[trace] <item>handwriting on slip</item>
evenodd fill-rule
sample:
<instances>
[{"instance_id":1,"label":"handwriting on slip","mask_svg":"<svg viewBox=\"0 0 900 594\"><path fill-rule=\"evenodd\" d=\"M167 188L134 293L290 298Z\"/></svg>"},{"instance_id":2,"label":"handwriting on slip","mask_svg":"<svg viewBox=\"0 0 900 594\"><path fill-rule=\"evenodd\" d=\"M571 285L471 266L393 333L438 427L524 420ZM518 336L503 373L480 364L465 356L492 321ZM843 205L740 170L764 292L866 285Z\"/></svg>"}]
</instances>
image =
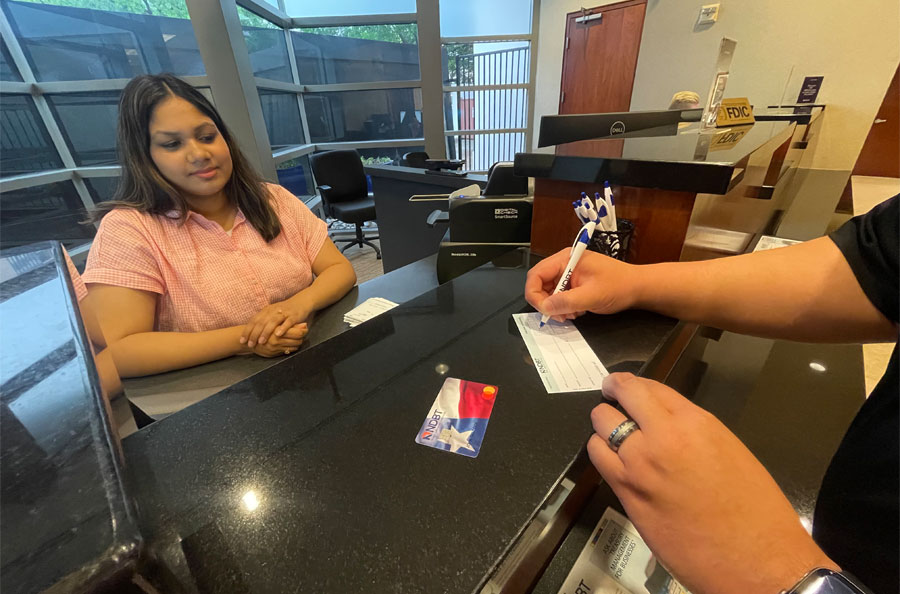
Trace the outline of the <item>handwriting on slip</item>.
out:
<instances>
[{"instance_id":1,"label":"handwriting on slip","mask_svg":"<svg viewBox=\"0 0 900 594\"><path fill-rule=\"evenodd\" d=\"M603 380L609 373L572 322L559 323L551 320L542 329L540 325L541 313L513 314L514 319L547 392L554 393L592 391L601 389Z\"/></svg>"}]
</instances>

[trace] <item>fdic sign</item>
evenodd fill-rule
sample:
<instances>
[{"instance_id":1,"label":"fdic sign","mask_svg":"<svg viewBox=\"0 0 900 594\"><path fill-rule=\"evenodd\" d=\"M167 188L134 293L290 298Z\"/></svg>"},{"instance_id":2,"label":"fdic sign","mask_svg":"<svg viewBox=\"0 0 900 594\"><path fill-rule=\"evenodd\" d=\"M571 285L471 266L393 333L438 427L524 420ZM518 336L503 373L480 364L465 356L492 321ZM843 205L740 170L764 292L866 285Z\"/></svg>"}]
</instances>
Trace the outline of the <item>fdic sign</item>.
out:
<instances>
[{"instance_id":1,"label":"fdic sign","mask_svg":"<svg viewBox=\"0 0 900 594\"><path fill-rule=\"evenodd\" d=\"M747 98L731 98L729 99L723 99L720 104L716 120L716 127L727 127L745 124L751 124L755 122L751 107Z\"/></svg>"}]
</instances>

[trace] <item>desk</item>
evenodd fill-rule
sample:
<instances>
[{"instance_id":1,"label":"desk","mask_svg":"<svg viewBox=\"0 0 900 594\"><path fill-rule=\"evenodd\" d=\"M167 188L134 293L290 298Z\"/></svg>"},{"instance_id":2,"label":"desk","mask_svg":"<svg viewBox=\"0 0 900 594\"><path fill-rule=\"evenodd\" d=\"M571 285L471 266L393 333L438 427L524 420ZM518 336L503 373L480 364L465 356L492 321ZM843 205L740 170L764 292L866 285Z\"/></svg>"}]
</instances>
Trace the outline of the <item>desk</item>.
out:
<instances>
[{"instance_id":1,"label":"desk","mask_svg":"<svg viewBox=\"0 0 900 594\"><path fill-rule=\"evenodd\" d=\"M162 418L288 359L349 329L348 324L343 321L343 315L369 298L382 297L398 303L407 301L437 286L436 265L436 256L431 256L354 287L341 300L322 311L317 313L310 326L310 331L304 344L298 352L286 357L265 358L253 355L228 358L189 368L151 376L123 380L126 395L138 407L153 418Z\"/></svg>"},{"instance_id":2,"label":"desk","mask_svg":"<svg viewBox=\"0 0 900 594\"><path fill-rule=\"evenodd\" d=\"M448 194L455 190L474 184L484 187L488 178L483 175L470 174L461 177L428 173L423 169L394 166L366 166L365 171L371 178L383 260L384 271L388 272L436 253L447 227L443 224L430 229L425 222L429 212L446 207L446 203L432 202L409 203L410 196L424 194Z\"/></svg>"},{"instance_id":3,"label":"desk","mask_svg":"<svg viewBox=\"0 0 900 594\"><path fill-rule=\"evenodd\" d=\"M358 327L311 348L124 439L130 482L142 511L142 529L153 555L167 567L177 585L189 590L241 592L348 592L420 591L473 592L500 559L582 449L590 432L589 411L598 403L598 392L547 395L510 315L528 309L522 297L524 271L481 268L442 285ZM499 385L499 392L480 455L473 459L420 446L413 439L443 381L442 366L450 367L446 375ZM609 370L639 372L676 326L675 320L636 310L610 317L591 317L578 321L587 339ZM260 506L249 512L241 498L252 490Z\"/></svg>"},{"instance_id":4,"label":"desk","mask_svg":"<svg viewBox=\"0 0 900 594\"><path fill-rule=\"evenodd\" d=\"M515 158L516 175L535 177L534 210L532 229L532 252L548 255L568 246L580 225L572 214L571 203L583 192L603 192L603 181L609 181L615 191L617 215L632 221L635 226L630 262L647 263L678 260L681 254L697 193L724 195L731 199L747 197L767 199L784 170L784 161L795 125L794 121L772 121L753 124L735 143L724 135L700 134L698 123L676 128L640 130L625 138L603 139L590 143L601 147L604 157L519 153Z\"/></svg>"},{"instance_id":5,"label":"desk","mask_svg":"<svg viewBox=\"0 0 900 594\"><path fill-rule=\"evenodd\" d=\"M51 588L55 592L89 592L103 584L113 592L129 583L136 566L141 545L132 505L123 485L121 452L104 400L89 341L81 321L59 244L47 242L4 251L0 261L0 325L3 329L3 348L0 354L0 476L0 536L2 540L0 588L4 594L32 593Z\"/></svg>"}]
</instances>

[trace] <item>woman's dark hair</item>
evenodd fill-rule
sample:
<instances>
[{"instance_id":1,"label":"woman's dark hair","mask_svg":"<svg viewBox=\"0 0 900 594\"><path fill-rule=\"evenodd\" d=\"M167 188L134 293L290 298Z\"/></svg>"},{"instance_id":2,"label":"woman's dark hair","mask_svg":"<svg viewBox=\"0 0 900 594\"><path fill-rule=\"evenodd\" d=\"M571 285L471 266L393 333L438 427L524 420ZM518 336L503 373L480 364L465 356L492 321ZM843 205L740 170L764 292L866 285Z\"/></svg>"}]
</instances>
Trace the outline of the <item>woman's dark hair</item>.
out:
<instances>
[{"instance_id":1,"label":"woman's dark hair","mask_svg":"<svg viewBox=\"0 0 900 594\"><path fill-rule=\"evenodd\" d=\"M141 75L132 79L123 90L119 103L117 153L123 171L113 200L100 204L91 217L96 220L115 207L131 207L143 212L160 215L172 210L178 211L183 222L190 207L179 190L162 175L151 158L149 125L154 109L164 100L173 96L186 100L214 122L230 150L233 167L232 175L224 187L225 196L242 211L247 220L268 242L278 236L281 230L280 222L270 202L270 196L261 179L242 153L216 110L204 96L190 85L171 74Z\"/></svg>"}]
</instances>

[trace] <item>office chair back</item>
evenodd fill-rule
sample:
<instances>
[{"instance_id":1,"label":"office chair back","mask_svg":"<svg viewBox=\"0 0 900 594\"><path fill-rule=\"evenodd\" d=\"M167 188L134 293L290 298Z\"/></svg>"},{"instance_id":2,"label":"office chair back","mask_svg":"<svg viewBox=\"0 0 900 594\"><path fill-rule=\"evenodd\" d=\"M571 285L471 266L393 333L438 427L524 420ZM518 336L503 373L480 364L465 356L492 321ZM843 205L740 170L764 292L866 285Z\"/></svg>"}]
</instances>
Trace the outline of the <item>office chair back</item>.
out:
<instances>
[{"instance_id":1,"label":"office chair back","mask_svg":"<svg viewBox=\"0 0 900 594\"><path fill-rule=\"evenodd\" d=\"M318 187L329 185L330 189L321 191L323 201L327 203L335 203L363 199L368 196L367 180L359 154L356 150L334 150L310 155L310 163Z\"/></svg>"},{"instance_id":2,"label":"office chair back","mask_svg":"<svg viewBox=\"0 0 900 594\"><path fill-rule=\"evenodd\" d=\"M429 157L428 153L423 151L414 151L412 152L408 152L403 155L404 164L409 167L425 169L426 167L426 161Z\"/></svg>"},{"instance_id":3,"label":"office chair back","mask_svg":"<svg viewBox=\"0 0 900 594\"><path fill-rule=\"evenodd\" d=\"M488 175L488 181L482 193L483 196L522 195L527 195L528 191L528 178L514 175L512 162L498 162L491 166Z\"/></svg>"}]
</instances>

